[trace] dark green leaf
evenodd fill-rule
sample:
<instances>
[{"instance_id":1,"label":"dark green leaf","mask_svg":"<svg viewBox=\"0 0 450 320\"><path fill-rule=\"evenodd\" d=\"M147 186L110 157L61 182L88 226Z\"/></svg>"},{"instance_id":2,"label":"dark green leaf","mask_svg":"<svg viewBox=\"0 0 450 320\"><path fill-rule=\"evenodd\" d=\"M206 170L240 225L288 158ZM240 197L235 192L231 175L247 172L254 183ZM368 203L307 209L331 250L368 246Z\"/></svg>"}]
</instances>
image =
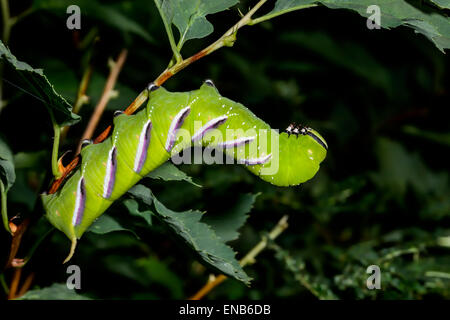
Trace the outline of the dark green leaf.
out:
<instances>
[{"instance_id":1,"label":"dark green leaf","mask_svg":"<svg viewBox=\"0 0 450 320\"><path fill-rule=\"evenodd\" d=\"M448 0L428 0L435 4L439 7L443 9L450 9L450 1Z\"/></svg>"},{"instance_id":2,"label":"dark green leaf","mask_svg":"<svg viewBox=\"0 0 450 320\"><path fill-rule=\"evenodd\" d=\"M118 223L115 219L108 215L104 214L103 214L89 227L88 231L98 234L104 234L117 231L125 231L133 233L137 238L137 235L132 230L124 228L123 226Z\"/></svg>"},{"instance_id":3,"label":"dark green leaf","mask_svg":"<svg viewBox=\"0 0 450 320\"><path fill-rule=\"evenodd\" d=\"M68 289L66 284L60 284L56 283L50 286L40 289L35 289L29 291L19 298L19 300L90 300L90 298L79 294L73 289Z\"/></svg>"},{"instance_id":4,"label":"dark green leaf","mask_svg":"<svg viewBox=\"0 0 450 320\"><path fill-rule=\"evenodd\" d=\"M48 80L41 69L34 69L26 63L18 60L0 40L0 56L17 74L21 81L18 85L44 103L45 106L54 113L57 122L62 126L71 125L79 121L80 117L72 112L72 107L63 97L56 92L53 86Z\"/></svg>"},{"instance_id":5,"label":"dark green leaf","mask_svg":"<svg viewBox=\"0 0 450 320\"><path fill-rule=\"evenodd\" d=\"M214 212L203 216L202 221L211 226L212 228L219 237L226 242L237 239L239 235L238 231L245 223L248 217L247 213L249 213L252 208L258 194L244 194L239 196L234 206L230 209L223 212Z\"/></svg>"},{"instance_id":6,"label":"dark green leaf","mask_svg":"<svg viewBox=\"0 0 450 320\"><path fill-rule=\"evenodd\" d=\"M164 16L162 17L169 25L173 23L178 29L180 34L179 47L181 48L185 42L191 39L197 39L205 37L213 32L214 28L212 24L206 19L206 15L217 13L225 10L233 6L238 3L238 0L217 0L213 1L207 0L157 0L163 12Z\"/></svg>"},{"instance_id":7,"label":"dark green leaf","mask_svg":"<svg viewBox=\"0 0 450 320\"><path fill-rule=\"evenodd\" d=\"M7 144L0 138L0 178L4 185L7 192L14 183L16 178L14 165L13 156Z\"/></svg>"},{"instance_id":8,"label":"dark green leaf","mask_svg":"<svg viewBox=\"0 0 450 320\"><path fill-rule=\"evenodd\" d=\"M140 211L139 208L139 204L136 200L132 199L127 199L123 201L124 206L128 209L128 212L132 215L143 218L146 222L147 224L151 226L152 225L152 221L151 216L152 212L150 210Z\"/></svg>"},{"instance_id":9,"label":"dark green leaf","mask_svg":"<svg viewBox=\"0 0 450 320\"><path fill-rule=\"evenodd\" d=\"M169 162L167 162L162 165L148 174L147 177L155 179L161 179L165 181L185 181L190 183L198 187L202 186L193 182L191 177L187 176L184 172L180 170L173 164Z\"/></svg>"},{"instance_id":10,"label":"dark green leaf","mask_svg":"<svg viewBox=\"0 0 450 320\"><path fill-rule=\"evenodd\" d=\"M202 213L198 211L192 211L176 212L167 208L155 198L148 188L146 194L141 193L145 198L141 199L142 201L149 202L149 198L153 199L156 211L155 214L160 220L168 225L175 234L183 239L185 243L197 253L206 264L229 276L248 284L251 280L246 274L235 258L235 254L232 249L223 242L207 224L201 222Z\"/></svg>"},{"instance_id":11,"label":"dark green leaf","mask_svg":"<svg viewBox=\"0 0 450 320\"><path fill-rule=\"evenodd\" d=\"M438 10L433 10L427 6L420 4L415 5L405 0L309 0L278 0L273 11L269 14L291 11L296 8L300 8L309 4L320 3L332 9L348 9L356 11L362 16L367 18L373 14L367 12L368 7L374 5L379 6L381 14L381 27L388 29L403 26L413 28L416 32L424 35L435 44L438 49L444 52L444 49L450 48L450 19L442 12ZM442 7L448 7L448 2L445 0L431 0ZM446 5L442 5L445 1Z\"/></svg>"}]
</instances>

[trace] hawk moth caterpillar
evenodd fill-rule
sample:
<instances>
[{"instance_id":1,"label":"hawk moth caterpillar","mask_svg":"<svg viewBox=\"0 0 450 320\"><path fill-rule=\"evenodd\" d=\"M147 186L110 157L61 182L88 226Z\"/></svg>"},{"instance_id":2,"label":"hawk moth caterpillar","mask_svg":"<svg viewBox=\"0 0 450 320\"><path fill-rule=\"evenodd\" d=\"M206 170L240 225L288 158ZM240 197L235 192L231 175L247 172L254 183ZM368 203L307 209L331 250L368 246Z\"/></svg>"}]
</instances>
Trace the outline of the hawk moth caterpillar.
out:
<instances>
[{"instance_id":1,"label":"hawk moth caterpillar","mask_svg":"<svg viewBox=\"0 0 450 320\"><path fill-rule=\"evenodd\" d=\"M297 185L311 179L316 173L327 152L327 144L320 134L313 129L292 124L282 133L272 129L243 105L221 96L212 82L208 79L199 89L187 92L170 92L153 84L148 85L149 96L147 106L132 116L119 112L115 112L113 132L107 139L98 144L84 143L81 152L81 164L55 193L41 195L46 215L51 224L64 233L72 242L71 251L65 262L73 256L77 241L94 221L116 200L146 175L183 150L194 145L201 145L221 150L264 180L278 186L288 186ZM269 170L273 163L277 163L276 170Z\"/></svg>"}]
</instances>

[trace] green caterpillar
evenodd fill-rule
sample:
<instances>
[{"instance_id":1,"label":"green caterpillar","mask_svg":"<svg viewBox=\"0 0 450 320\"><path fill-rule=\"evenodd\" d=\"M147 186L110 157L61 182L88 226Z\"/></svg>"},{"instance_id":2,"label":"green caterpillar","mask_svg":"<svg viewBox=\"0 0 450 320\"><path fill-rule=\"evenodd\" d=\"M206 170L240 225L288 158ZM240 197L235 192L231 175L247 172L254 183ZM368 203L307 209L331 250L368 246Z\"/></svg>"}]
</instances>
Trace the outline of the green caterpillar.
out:
<instances>
[{"instance_id":1,"label":"green caterpillar","mask_svg":"<svg viewBox=\"0 0 450 320\"><path fill-rule=\"evenodd\" d=\"M85 145L81 152L81 165L55 194L42 194L43 204L48 218L52 225L66 234L72 242L71 251L65 262L73 255L77 241L91 224L115 201L147 174L181 151L196 144L218 149L245 166L264 180L279 186L297 185L311 179L316 173L327 152L327 143L314 129L291 125L281 134L257 117L243 105L221 96L211 81L207 80L198 90L180 93L169 92L153 84L148 86L149 98L146 108L133 115L128 115L118 112L114 118L114 128L111 136L101 143Z\"/></svg>"}]
</instances>

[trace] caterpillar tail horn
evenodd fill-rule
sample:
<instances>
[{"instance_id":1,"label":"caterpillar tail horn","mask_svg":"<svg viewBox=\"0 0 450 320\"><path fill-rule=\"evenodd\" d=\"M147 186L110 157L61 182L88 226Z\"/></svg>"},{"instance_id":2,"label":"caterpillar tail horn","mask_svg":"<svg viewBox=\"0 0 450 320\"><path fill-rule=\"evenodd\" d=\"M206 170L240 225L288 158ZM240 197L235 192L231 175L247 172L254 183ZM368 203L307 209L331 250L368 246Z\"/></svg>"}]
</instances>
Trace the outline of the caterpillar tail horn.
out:
<instances>
[{"instance_id":1,"label":"caterpillar tail horn","mask_svg":"<svg viewBox=\"0 0 450 320\"><path fill-rule=\"evenodd\" d=\"M63 262L63 264L68 263L66 262L70 261L74 254L76 249L77 243L77 238L75 237L71 239L71 246L69 254L65 259Z\"/></svg>"}]
</instances>

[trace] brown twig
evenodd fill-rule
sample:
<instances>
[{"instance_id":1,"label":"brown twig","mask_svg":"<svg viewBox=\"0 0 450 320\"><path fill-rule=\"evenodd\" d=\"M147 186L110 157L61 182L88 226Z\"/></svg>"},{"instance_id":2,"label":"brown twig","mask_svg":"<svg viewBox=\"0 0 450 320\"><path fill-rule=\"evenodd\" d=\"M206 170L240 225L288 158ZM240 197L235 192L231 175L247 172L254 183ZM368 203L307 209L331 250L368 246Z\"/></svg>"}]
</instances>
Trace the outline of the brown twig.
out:
<instances>
[{"instance_id":1,"label":"brown twig","mask_svg":"<svg viewBox=\"0 0 450 320\"><path fill-rule=\"evenodd\" d=\"M93 68L91 64L89 64L84 71L83 74L78 90L77 95L72 112L76 114L78 114L82 106L88 102L88 95L87 97L86 93L92 74ZM70 126L66 126L62 129L61 136L61 140L65 139L70 128Z\"/></svg>"},{"instance_id":2,"label":"brown twig","mask_svg":"<svg viewBox=\"0 0 450 320\"><path fill-rule=\"evenodd\" d=\"M220 284L228 278L222 274L216 277L211 277L208 281L199 291L189 298L189 300L200 300L211 291ZM243 267L249 264L254 263L256 258L258 254L266 248L268 242L266 237L263 237L259 243L251 250L240 261L240 265ZM268 238L273 241L288 227L288 222L287 224L288 216L286 215L279 220L277 224L268 235Z\"/></svg>"},{"instance_id":3,"label":"brown twig","mask_svg":"<svg viewBox=\"0 0 450 320\"><path fill-rule=\"evenodd\" d=\"M13 278L12 278L8 296L8 299L13 299L16 297L16 293L18 288L21 276L22 268L15 268L14 271Z\"/></svg>"},{"instance_id":4,"label":"brown twig","mask_svg":"<svg viewBox=\"0 0 450 320\"><path fill-rule=\"evenodd\" d=\"M120 53L111 70L107 80L101 97L92 115L78 146L76 154L78 154L81 149L81 142L85 139L89 139L92 137L95 130L98 124L106 106L109 101L111 97L111 93L117 80L118 76L125 61L127 56L127 50L123 48Z\"/></svg>"},{"instance_id":5,"label":"brown twig","mask_svg":"<svg viewBox=\"0 0 450 320\"><path fill-rule=\"evenodd\" d=\"M13 266L13 262L15 258L21 243L22 237L30 222L30 221L29 217L17 226L17 229L13 234L11 243L10 252L7 262L5 266L5 269Z\"/></svg>"},{"instance_id":6,"label":"brown twig","mask_svg":"<svg viewBox=\"0 0 450 320\"><path fill-rule=\"evenodd\" d=\"M32 283L34 279L35 273L33 272L31 272L27 277L24 282L21 288L15 298L21 297L23 295L28 291L31 286Z\"/></svg>"}]
</instances>

